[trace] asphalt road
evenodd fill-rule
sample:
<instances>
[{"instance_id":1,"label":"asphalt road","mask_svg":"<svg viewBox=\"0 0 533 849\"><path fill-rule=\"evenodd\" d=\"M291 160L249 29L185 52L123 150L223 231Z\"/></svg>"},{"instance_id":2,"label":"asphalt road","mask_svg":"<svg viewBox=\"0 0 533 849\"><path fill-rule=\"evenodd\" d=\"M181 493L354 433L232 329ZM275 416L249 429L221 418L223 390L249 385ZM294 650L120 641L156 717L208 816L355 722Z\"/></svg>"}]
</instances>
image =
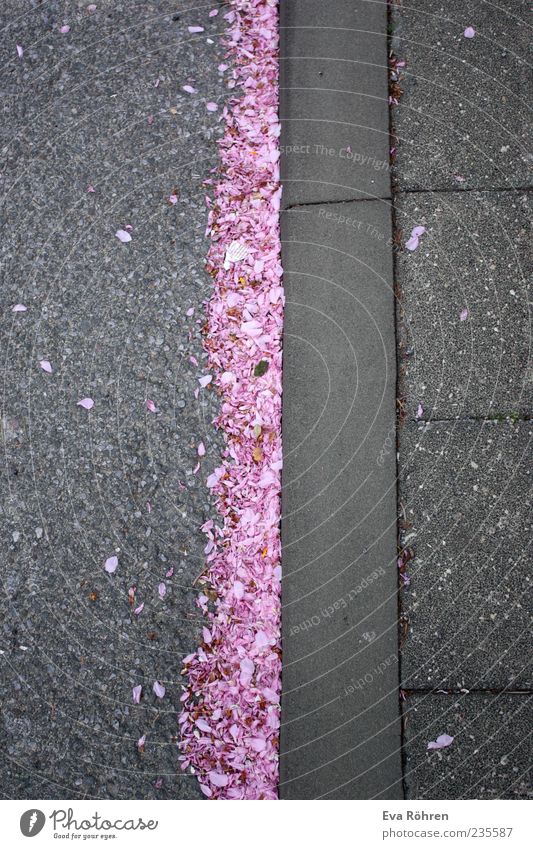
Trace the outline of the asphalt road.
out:
<instances>
[{"instance_id":1,"label":"asphalt road","mask_svg":"<svg viewBox=\"0 0 533 849\"><path fill-rule=\"evenodd\" d=\"M204 272L206 212L202 182L216 164L217 115L206 110L206 101L221 102L226 90L217 68L223 54L217 35L221 18L207 16L214 3L193 9L178 1L136 4L99 0L93 13L82 3L4 1L1 8L1 89L2 93L0 298L2 463L0 665L2 771L0 789L3 798L183 798L200 796L194 777L179 775L176 741L180 691L180 659L195 647L199 630L193 582L202 569L204 539L198 528L211 512L204 480L220 449L211 421L217 408L208 390L193 396L203 369L199 326L210 283ZM107 574L103 562L117 555L117 571ZM195 474L199 440L208 450ZM132 687L143 685L141 704L133 704ZM154 680L167 688L163 700L153 693ZM91 411L76 405L85 396L95 400ZM124 244L114 235L121 228L132 235ZM138 752L137 740L146 734L145 753ZM187 27L203 25L205 33L190 34ZM50 361L52 374L42 370L40 360ZM12 312L15 303L27 306L26 312Z\"/></svg>"}]
</instances>

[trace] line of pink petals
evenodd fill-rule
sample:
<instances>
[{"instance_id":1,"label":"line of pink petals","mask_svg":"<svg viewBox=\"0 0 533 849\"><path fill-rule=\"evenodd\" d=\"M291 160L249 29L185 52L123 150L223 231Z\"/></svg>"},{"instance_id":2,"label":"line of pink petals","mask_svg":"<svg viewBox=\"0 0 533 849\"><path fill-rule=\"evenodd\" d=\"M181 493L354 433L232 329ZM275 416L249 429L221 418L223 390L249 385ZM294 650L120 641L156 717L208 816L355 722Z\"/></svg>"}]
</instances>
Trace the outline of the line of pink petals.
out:
<instances>
[{"instance_id":1,"label":"line of pink petals","mask_svg":"<svg viewBox=\"0 0 533 849\"><path fill-rule=\"evenodd\" d=\"M281 192L279 174L278 57L278 0L230 0L226 42L234 67L230 88L237 84L244 93L227 104L221 116L226 128L220 144L222 178L214 185L208 228L211 239L207 268L215 281L204 340L215 385L221 396L221 411L215 423L225 432L226 446L221 464L207 480L216 497L221 526L210 520L202 527L207 536L205 581L199 603L207 618L200 647L183 661L188 684L182 697L181 732L182 767L196 772L206 797L230 799L272 799L277 797L281 675L280 626L280 482L282 458L281 439L281 341L284 302L280 256L279 215ZM224 269L225 251L233 240L246 248L248 256Z\"/></svg>"}]
</instances>

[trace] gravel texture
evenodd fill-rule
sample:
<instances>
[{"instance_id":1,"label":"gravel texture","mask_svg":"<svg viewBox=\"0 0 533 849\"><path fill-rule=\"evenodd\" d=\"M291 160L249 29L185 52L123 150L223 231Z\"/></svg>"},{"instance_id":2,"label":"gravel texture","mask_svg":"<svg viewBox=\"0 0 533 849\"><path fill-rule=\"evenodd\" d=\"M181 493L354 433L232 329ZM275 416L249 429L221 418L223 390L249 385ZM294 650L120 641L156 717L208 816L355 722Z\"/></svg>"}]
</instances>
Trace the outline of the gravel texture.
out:
<instances>
[{"instance_id":1,"label":"gravel texture","mask_svg":"<svg viewBox=\"0 0 533 849\"><path fill-rule=\"evenodd\" d=\"M532 696L504 693L466 693L453 695L409 695L404 705L404 716L407 757L405 765L406 799L419 799L526 799L531 797L531 731L530 727ZM453 743L448 748L428 752L426 744L444 733L454 737Z\"/></svg>"},{"instance_id":2,"label":"gravel texture","mask_svg":"<svg viewBox=\"0 0 533 849\"><path fill-rule=\"evenodd\" d=\"M531 617L530 547L531 543L531 477L528 465L533 430L531 423L457 422L410 425L400 433L400 498L406 521L402 537L405 546L415 554L407 569L412 582L401 593L402 611L409 618L410 630L402 655L402 679L404 688L531 688L531 664L528 652Z\"/></svg>"},{"instance_id":3,"label":"gravel texture","mask_svg":"<svg viewBox=\"0 0 533 849\"><path fill-rule=\"evenodd\" d=\"M395 181L400 189L453 189L457 187L456 175L465 179L462 187L488 189L532 186L532 154L530 137L531 106L527 99L531 58L530 32L531 24L530 5L524 0L502 0L496 4L474 0L411 0L407 3L393 3L393 50L406 64L402 87L404 94L393 116L394 128L400 140ZM463 32L470 25L476 30L475 38L465 38Z\"/></svg>"},{"instance_id":4,"label":"gravel texture","mask_svg":"<svg viewBox=\"0 0 533 849\"><path fill-rule=\"evenodd\" d=\"M181 658L196 646L199 630L194 579L202 571L204 538L198 528L211 512L205 477L217 460L221 443L210 424L217 410L213 394L205 389L193 398L202 369L200 326L210 282L204 272L206 214L202 181L216 164L217 116L206 111L206 100L222 101L225 89L216 68L223 55L216 36L222 22L208 17L209 6L191 10L182 2L143 3L132 12L130 4L106 0L90 15L84 3L23 3L11 1L2 3L2 190L0 332L2 340L2 533L1 666L3 770L0 789L5 798L182 798L200 796L193 777L179 774L176 741ZM107 575L102 565L110 555L119 555L117 572ZM131 224L131 243L120 243L114 232ZM144 610L136 617L127 595L131 587ZM162 701L151 691L155 679L167 687ZM141 705L132 704L132 686L143 685ZM208 451L194 475L200 439ZM95 399L90 412L75 404L83 396ZM54 372L47 375L38 365L42 358L50 361ZM187 25L204 25L202 35L189 35ZM146 733L146 753L137 752L137 739ZM181 91L184 83L199 89L195 95ZM17 302L27 306L23 314L10 311ZM153 400L157 413L147 410L146 399ZM23 45L23 59L18 59L15 44ZM160 598L159 584L166 583L166 596ZM175 205L167 199L177 189Z\"/></svg>"},{"instance_id":5,"label":"gravel texture","mask_svg":"<svg viewBox=\"0 0 533 849\"><path fill-rule=\"evenodd\" d=\"M531 274L533 270L531 251L531 223L533 211L529 192L504 192L438 193L401 194L397 204L397 223L406 241L413 227L420 224L427 228L414 252L404 250L397 261L397 285L402 307L400 326L401 349L400 394L406 398L408 417L414 418L419 404L424 408L423 418L496 417L529 414L533 400L533 365L531 359Z\"/></svg>"}]
</instances>

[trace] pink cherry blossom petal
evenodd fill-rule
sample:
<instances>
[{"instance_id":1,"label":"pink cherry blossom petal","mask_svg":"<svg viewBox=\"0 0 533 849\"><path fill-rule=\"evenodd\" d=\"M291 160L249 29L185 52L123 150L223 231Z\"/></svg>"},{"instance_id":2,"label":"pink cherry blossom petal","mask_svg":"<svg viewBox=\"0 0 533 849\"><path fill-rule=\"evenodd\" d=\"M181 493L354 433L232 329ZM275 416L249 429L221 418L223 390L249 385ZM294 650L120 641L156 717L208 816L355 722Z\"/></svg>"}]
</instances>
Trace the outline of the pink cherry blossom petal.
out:
<instances>
[{"instance_id":1,"label":"pink cherry blossom petal","mask_svg":"<svg viewBox=\"0 0 533 849\"><path fill-rule=\"evenodd\" d=\"M77 403L77 405L87 410L91 410L94 406L94 400L91 398L86 398L81 399Z\"/></svg>"},{"instance_id":2,"label":"pink cherry blossom petal","mask_svg":"<svg viewBox=\"0 0 533 849\"><path fill-rule=\"evenodd\" d=\"M198 456L202 457L205 456L206 452L205 446L203 442L199 442L197 450Z\"/></svg>"},{"instance_id":3,"label":"pink cherry blossom petal","mask_svg":"<svg viewBox=\"0 0 533 849\"><path fill-rule=\"evenodd\" d=\"M204 388L212 382L212 375L209 374L202 377L198 379L198 381L201 387Z\"/></svg>"},{"instance_id":4,"label":"pink cherry blossom petal","mask_svg":"<svg viewBox=\"0 0 533 849\"><path fill-rule=\"evenodd\" d=\"M416 415L417 416L415 416L417 420L422 418L424 414L424 410L421 404L419 404L417 408Z\"/></svg>"},{"instance_id":5,"label":"pink cherry blossom petal","mask_svg":"<svg viewBox=\"0 0 533 849\"><path fill-rule=\"evenodd\" d=\"M443 734L437 737L436 741L432 741L427 744L427 750L433 750L445 748L449 746L453 743L454 737L447 734Z\"/></svg>"},{"instance_id":6,"label":"pink cherry blossom petal","mask_svg":"<svg viewBox=\"0 0 533 849\"><path fill-rule=\"evenodd\" d=\"M209 17L214 17L218 15L219 11L217 8L213 9L209 12Z\"/></svg>"},{"instance_id":7,"label":"pink cherry blossom petal","mask_svg":"<svg viewBox=\"0 0 533 849\"><path fill-rule=\"evenodd\" d=\"M51 363L47 360L40 360L39 363L41 369L47 373L51 374L53 371Z\"/></svg>"},{"instance_id":8,"label":"pink cherry blossom petal","mask_svg":"<svg viewBox=\"0 0 533 849\"><path fill-rule=\"evenodd\" d=\"M137 747L140 751L144 751L144 749L146 741L146 735L144 734L138 739L137 743Z\"/></svg>"},{"instance_id":9,"label":"pink cherry blossom petal","mask_svg":"<svg viewBox=\"0 0 533 849\"><path fill-rule=\"evenodd\" d=\"M118 566L118 557L114 555L108 558L107 558L104 564L104 568L107 572L111 574L115 572Z\"/></svg>"},{"instance_id":10,"label":"pink cherry blossom petal","mask_svg":"<svg viewBox=\"0 0 533 849\"><path fill-rule=\"evenodd\" d=\"M132 695L133 703L135 704L139 704L141 699L142 691L142 685L138 685L133 687L132 691Z\"/></svg>"},{"instance_id":11,"label":"pink cherry blossom petal","mask_svg":"<svg viewBox=\"0 0 533 849\"><path fill-rule=\"evenodd\" d=\"M228 776L214 771L210 771L208 775L210 781L214 786L219 788L226 787L229 782Z\"/></svg>"},{"instance_id":12,"label":"pink cherry blossom petal","mask_svg":"<svg viewBox=\"0 0 533 849\"><path fill-rule=\"evenodd\" d=\"M157 413L157 408L153 400L149 399L146 399L146 406L149 411L153 413Z\"/></svg>"},{"instance_id":13,"label":"pink cherry blossom petal","mask_svg":"<svg viewBox=\"0 0 533 849\"><path fill-rule=\"evenodd\" d=\"M204 32L204 27L200 26L188 26L188 30L191 34Z\"/></svg>"},{"instance_id":14,"label":"pink cherry blossom petal","mask_svg":"<svg viewBox=\"0 0 533 849\"><path fill-rule=\"evenodd\" d=\"M115 234L115 235L121 242L126 243L130 242L132 239L132 237L128 231L120 228Z\"/></svg>"},{"instance_id":15,"label":"pink cherry blossom petal","mask_svg":"<svg viewBox=\"0 0 533 849\"><path fill-rule=\"evenodd\" d=\"M145 604L143 601L140 605L135 608L133 612L134 612L135 615L140 615L144 608Z\"/></svg>"},{"instance_id":16,"label":"pink cherry blossom petal","mask_svg":"<svg viewBox=\"0 0 533 849\"><path fill-rule=\"evenodd\" d=\"M476 30L471 26L467 26L469 27L466 27L463 34L465 38L470 39L474 38L476 34Z\"/></svg>"},{"instance_id":17,"label":"pink cherry blossom petal","mask_svg":"<svg viewBox=\"0 0 533 849\"><path fill-rule=\"evenodd\" d=\"M156 696L160 699L164 698L166 691L165 686L158 681L155 681L153 685L153 691Z\"/></svg>"},{"instance_id":18,"label":"pink cherry blossom petal","mask_svg":"<svg viewBox=\"0 0 533 849\"><path fill-rule=\"evenodd\" d=\"M467 308L463 308L460 313L460 321L463 322L467 320L469 316L469 312Z\"/></svg>"},{"instance_id":19,"label":"pink cherry blossom petal","mask_svg":"<svg viewBox=\"0 0 533 849\"><path fill-rule=\"evenodd\" d=\"M19 58L22 59L23 57L24 51L22 46L18 44L16 46L16 50Z\"/></svg>"},{"instance_id":20,"label":"pink cherry blossom petal","mask_svg":"<svg viewBox=\"0 0 533 849\"><path fill-rule=\"evenodd\" d=\"M211 112L215 112L218 110L218 106L215 102L209 101L206 103L206 107L207 111Z\"/></svg>"},{"instance_id":21,"label":"pink cherry blossom petal","mask_svg":"<svg viewBox=\"0 0 533 849\"><path fill-rule=\"evenodd\" d=\"M165 584L163 582L159 584L158 589L159 594L160 598L164 598L166 594L167 589Z\"/></svg>"},{"instance_id":22,"label":"pink cherry blossom petal","mask_svg":"<svg viewBox=\"0 0 533 849\"><path fill-rule=\"evenodd\" d=\"M94 187L90 184L87 187L86 192L89 193L93 193L96 191Z\"/></svg>"},{"instance_id":23,"label":"pink cherry blossom petal","mask_svg":"<svg viewBox=\"0 0 533 849\"><path fill-rule=\"evenodd\" d=\"M59 32L62 34L66 34L70 32L70 26L68 25L64 25L59 28Z\"/></svg>"},{"instance_id":24,"label":"pink cherry blossom petal","mask_svg":"<svg viewBox=\"0 0 533 849\"><path fill-rule=\"evenodd\" d=\"M182 90L186 92L191 94L196 93L197 90L192 86L190 85L184 85L183 87L182 85Z\"/></svg>"},{"instance_id":25,"label":"pink cherry blossom petal","mask_svg":"<svg viewBox=\"0 0 533 849\"><path fill-rule=\"evenodd\" d=\"M21 304L17 304L12 307L12 311L16 313L20 312L24 312L27 311L27 307L25 305Z\"/></svg>"}]
</instances>

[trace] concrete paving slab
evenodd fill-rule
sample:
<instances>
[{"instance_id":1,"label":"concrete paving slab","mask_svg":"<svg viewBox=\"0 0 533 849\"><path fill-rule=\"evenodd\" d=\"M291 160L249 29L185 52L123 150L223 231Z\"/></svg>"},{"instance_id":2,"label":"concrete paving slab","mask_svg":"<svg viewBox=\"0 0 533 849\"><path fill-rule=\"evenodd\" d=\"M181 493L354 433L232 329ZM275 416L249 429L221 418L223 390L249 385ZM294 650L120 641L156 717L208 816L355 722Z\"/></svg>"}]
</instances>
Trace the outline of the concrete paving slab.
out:
<instances>
[{"instance_id":1,"label":"concrete paving slab","mask_svg":"<svg viewBox=\"0 0 533 849\"><path fill-rule=\"evenodd\" d=\"M392 4L394 25L393 49L396 55L407 62L402 86L404 94L393 111L393 126L400 140L395 177L400 189L452 189L458 186L456 176L464 178L463 187L488 189L531 186L533 157L530 140L532 111L526 95L529 87L531 14L527 0L505 0L496 4L480 3L475 0L451 0L445 4L438 0L413 0L407 4ZM476 30L475 38L465 38L463 32L469 25Z\"/></svg>"},{"instance_id":2,"label":"concrete paving slab","mask_svg":"<svg viewBox=\"0 0 533 849\"><path fill-rule=\"evenodd\" d=\"M404 244L414 226L421 224L427 228L416 251L399 253L396 270L398 293L400 297L399 323L401 346L400 394L407 399L407 415L414 419L419 403L423 408L423 418L449 418L463 416L487 416L526 415L531 412L533 397L533 371L531 360L530 284L532 267L530 246L532 211L531 194L518 192L474 192L466 193L407 194L398 197L396 205L397 226L402 230Z\"/></svg>"},{"instance_id":3,"label":"concrete paving slab","mask_svg":"<svg viewBox=\"0 0 533 849\"><path fill-rule=\"evenodd\" d=\"M389 203L380 201L312 206L288 211L282 215L282 250L287 301L285 314L283 439L284 449L282 542L283 546L283 689L280 767L282 798L401 798L400 731L398 720L397 615L395 432L395 359L391 253L387 244L391 235Z\"/></svg>"},{"instance_id":4,"label":"concrete paving slab","mask_svg":"<svg viewBox=\"0 0 533 849\"><path fill-rule=\"evenodd\" d=\"M404 704L406 770L405 774L407 799L482 799L486 800L530 798L531 784L531 719L532 695L474 693L453 695L410 695ZM427 743L444 732L454 737L453 745L441 750L427 751Z\"/></svg>"},{"instance_id":5,"label":"concrete paving slab","mask_svg":"<svg viewBox=\"0 0 533 849\"><path fill-rule=\"evenodd\" d=\"M225 90L217 71L220 47L206 41L221 25L183 2L146 3L132 15L129 3L99 3L91 16L82 4L64 20L64 3L23 4L3 3L3 108L11 119L3 123L0 330L2 346L2 547L1 658L3 795L21 798L185 798L202 796L193 777L179 773L177 742L181 658L197 645L199 627L193 582L203 569L205 540L198 528L212 511L204 479L219 454L220 443L211 424L217 406L209 391L194 399L203 357L198 323L203 321L200 305L211 287L202 270L207 247L203 179L217 162L217 118L206 111L205 100L222 100ZM118 552L119 566L114 576L105 574L103 560ZM207 447L206 464L194 475L200 438ZM135 617L127 595L131 587L145 610ZM132 242L120 244L114 232L131 224ZM160 702L151 691L155 679L164 683L168 693ZM187 25L201 23L207 30L202 37L188 35ZM96 401L90 413L75 405L85 395ZM145 688L140 705L132 704L132 686ZM40 358L51 360L53 373L47 374L37 365ZM137 752L137 739L147 734L145 754ZM199 89L192 97L180 89L186 82ZM16 302L27 305L26 313L10 312ZM22 61L16 56L15 43L25 47ZM167 201L175 187L179 196L174 206ZM146 398L155 402L157 413L147 411ZM71 28L67 35L57 31L65 21ZM167 595L160 599L159 584L165 582Z\"/></svg>"},{"instance_id":6,"label":"concrete paving slab","mask_svg":"<svg viewBox=\"0 0 533 849\"><path fill-rule=\"evenodd\" d=\"M387 55L387 4L356 0L339 0L333 9L319 0L281 0L281 99L280 112L283 130L281 168L284 188L283 201L285 206L301 203L346 200L361 197L390 197Z\"/></svg>"},{"instance_id":7,"label":"concrete paving slab","mask_svg":"<svg viewBox=\"0 0 533 849\"><path fill-rule=\"evenodd\" d=\"M528 649L531 621L529 556L531 544L531 478L528 460L533 429L530 422L456 422L409 425L400 430L400 500L405 520L401 541L415 556L407 565L412 584L401 591L402 612L409 618L410 628L402 650L402 681L405 688L527 688L531 686L531 661Z\"/></svg>"}]
</instances>

